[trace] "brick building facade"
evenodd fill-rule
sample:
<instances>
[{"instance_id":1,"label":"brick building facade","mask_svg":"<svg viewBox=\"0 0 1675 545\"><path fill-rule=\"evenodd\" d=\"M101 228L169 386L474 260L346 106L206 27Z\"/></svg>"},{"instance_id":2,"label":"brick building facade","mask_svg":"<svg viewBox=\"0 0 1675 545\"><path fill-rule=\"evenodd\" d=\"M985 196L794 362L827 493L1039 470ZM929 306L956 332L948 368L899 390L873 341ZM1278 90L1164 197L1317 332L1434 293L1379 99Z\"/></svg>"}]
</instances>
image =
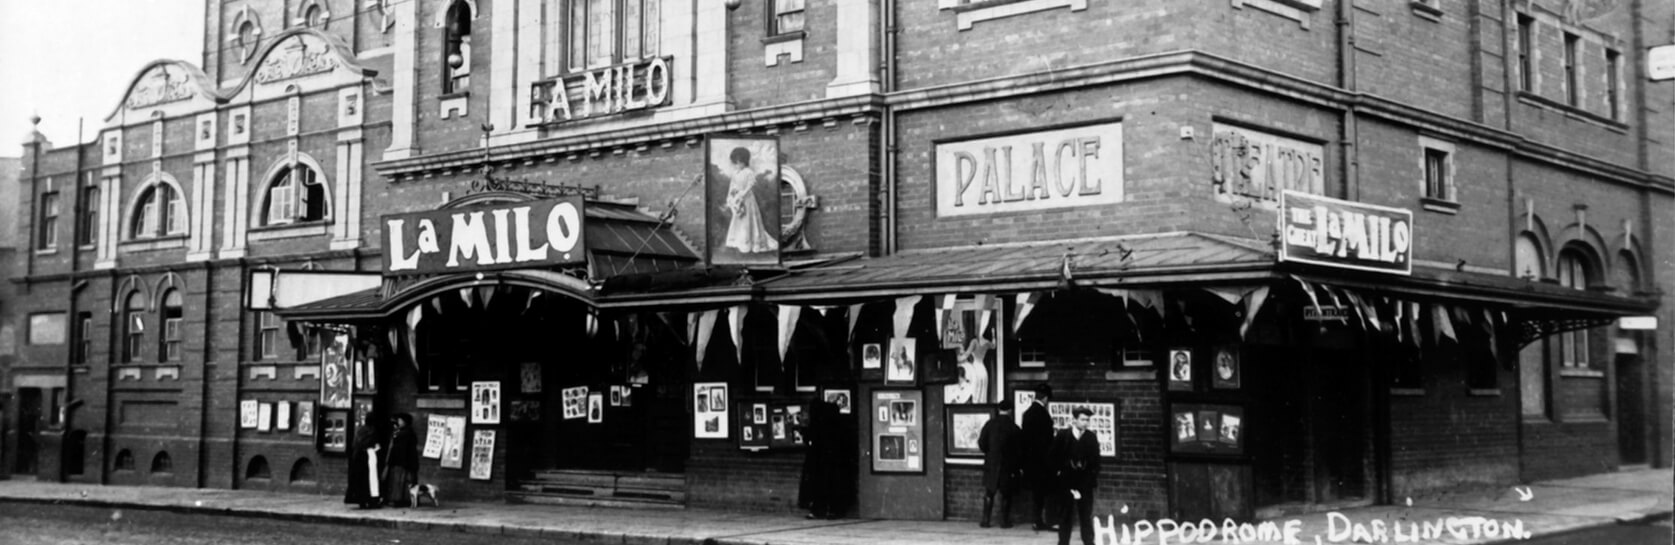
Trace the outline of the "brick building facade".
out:
<instances>
[{"instance_id":1,"label":"brick building facade","mask_svg":"<svg viewBox=\"0 0 1675 545\"><path fill-rule=\"evenodd\" d=\"M19 339L7 376L6 469L56 481L340 493L355 428L413 413L424 445L434 418L453 419L451 447L421 459L420 477L468 498L794 510L807 448L796 412L842 392L849 513L892 519L975 518L983 503L980 464L962 432L1037 383L1055 387L1055 401L1101 408L1102 436L1112 439L1097 501L1141 517L1249 516L1670 462L1669 260L1658 237L1675 230L1674 88L1645 78L1643 51L1671 33L1675 12L1660 2L1418 1L1397 4L1296 0L1091 2L1086 0L898 1L208 0L203 59L156 62L140 70L92 144L24 149L23 200L30 231L3 310ZM508 219L558 198L579 208L577 256L514 267ZM727 180L756 168L779 182L747 192L776 248L732 251L741 207ZM465 264L396 266L427 244L411 232L425 219L453 223L455 238L428 239ZM1297 235L1275 227L1329 208L1361 219ZM1301 261L1291 247L1314 235L1357 245L1341 256ZM911 373L886 367L910 338ZM758 150L739 169L729 148ZM570 231L548 226L550 249ZM497 414L477 413L489 390Z\"/></svg>"}]
</instances>

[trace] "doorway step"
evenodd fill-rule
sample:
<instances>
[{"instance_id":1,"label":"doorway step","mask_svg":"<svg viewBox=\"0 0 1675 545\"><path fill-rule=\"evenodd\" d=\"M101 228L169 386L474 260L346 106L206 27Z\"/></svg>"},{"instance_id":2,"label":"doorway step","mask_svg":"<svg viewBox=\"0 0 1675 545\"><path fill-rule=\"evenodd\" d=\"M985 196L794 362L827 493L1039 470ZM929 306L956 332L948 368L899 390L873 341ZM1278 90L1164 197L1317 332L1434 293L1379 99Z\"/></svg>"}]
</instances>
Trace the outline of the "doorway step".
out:
<instances>
[{"instance_id":1,"label":"doorway step","mask_svg":"<svg viewBox=\"0 0 1675 545\"><path fill-rule=\"evenodd\" d=\"M598 471L582 470L539 470L533 472L531 478L519 481L508 492L509 501L524 503L619 507L642 508L684 508L686 496L685 474Z\"/></svg>"}]
</instances>

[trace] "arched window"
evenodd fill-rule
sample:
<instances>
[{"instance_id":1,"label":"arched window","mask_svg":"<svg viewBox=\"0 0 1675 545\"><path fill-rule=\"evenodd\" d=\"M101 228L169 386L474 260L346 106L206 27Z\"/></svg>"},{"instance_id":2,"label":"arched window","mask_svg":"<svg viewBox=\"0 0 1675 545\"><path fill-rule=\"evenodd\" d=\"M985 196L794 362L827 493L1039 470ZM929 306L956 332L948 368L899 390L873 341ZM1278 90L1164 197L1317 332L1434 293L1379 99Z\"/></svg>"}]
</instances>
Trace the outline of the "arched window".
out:
<instances>
[{"instance_id":1,"label":"arched window","mask_svg":"<svg viewBox=\"0 0 1675 545\"><path fill-rule=\"evenodd\" d=\"M259 30L255 22L250 20L246 20L237 26L235 34L236 43L239 49L239 54L242 59L248 60L255 50L258 43Z\"/></svg>"},{"instance_id":2,"label":"arched window","mask_svg":"<svg viewBox=\"0 0 1675 545\"><path fill-rule=\"evenodd\" d=\"M1615 269L1615 285L1624 293L1633 293L1639 291L1641 287L1639 262L1631 252L1625 250L1619 252Z\"/></svg>"},{"instance_id":3,"label":"arched window","mask_svg":"<svg viewBox=\"0 0 1675 545\"><path fill-rule=\"evenodd\" d=\"M137 200L131 227L131 238L149 238L184 233L186 223L184 198L170 184L158 182L153 184L141 191Z\"/></svg>"},{"instance_id":4,"label":"arched window","mask_svg":"<svg viewBox=\"0 0 1675 545\"><path fill-rule=\"evenodd\" d=\"M442 92L446 94L464 92L468 90L471 67L472 34L471 21L473 14L471 6L465 0L455 0L449 7L445 18L442 54Z\"/></svg>"},{"instance_id":5,"label":"arched window","mask_svg":"<svg viewBox=\"0 0 1675 545\"><path fill-rule=\"evenodd\" d=\"M155 456L151 464L150 473L172 473L172 460L169 454L165 451L160 451Z\"/></svg>"},{"instance_id":6,"label":"arched window","mask_svg":"<svg viewBox=\"0 0 1675 545\"><path fill-rule=\"evenodd\" d=\"M145 308L148 302L143 292L135 291L129 295L123 307L122 336L124 341L121 362L130 363L138 361L143 351L145 329Z\"/></svg>"},{"instance_id":7,"label":"arched window","mask_svg":"<svg viewBox=\"0 0 1675 545\"><path fill-rule=\"evenodd\" d=\"M314 464L307 458L299 458L294 464L290 474L290 482L294 484L312 483L315 479Z\"/></svg>"},{"instance_id":8,"label":"arched window","mask_svg":"<svg viewBox=\"0 0 1675 545\"><path fill-rule=\"evenodd\" d=\"M323 27L327 19L326 11L318 4L314 4L308 6L305 10L302 18L305 26L315 28Z\"/></svg>"},{"instance_id":9,"label":"arched window","mask_svg":"<svg viewBox=\"0 0 1675 545\"><path fill-rule=\"evenodd\" d=\"M1515 245L1514 275L1519 278L1530 280L1539 280L1546 277L1545 264L1545 258L1539 245L1532 235L1524 233L1517 238Z\"/></svg>"},{"instance_id":10,"label":"arched window","mask_svg":"<svg viewBox=\"0 0 1675 545\"><path fill-rule=\"evenodd\" d=\"M252 458L248 464L245 477L247 479L267 479L271 478L271 472L267 460L262 456L259 455Z\"/></svg>"},{"instance_id":11,"label":"arched window","mask_svg":"<svg viewBox=\"0 0 1675 545\"><path fill-rule=\"evenodd\" d=\"M126 449L121 449L117 455L114 462L114 470L119 471L135 471L135 461L132 452Z\"/></svg>"},{"instance_id":12,"label":"arched window","mask_svg":"<svg viewBox=\"0 0 1675 545\"><path fill-rule=\"evenodd\" d=\"M1568 249L1560 252L1557 264L1557 273L1559 284L1564 287L1581 290L1587 289L1590 284L1590 270L1588 258L1580 252L1572 249ZM1560 339L1560 357L1564 367L1584 368L1590 367L1589 348L1589 332L1586 328L1563 333Z\"/></svg>"},{"instance_id":13,"label":"arched window","mask_svg":"<svg viewBox=\"0 0 1675 545\"><path fill-rule=\"evenodd\" d=\"M261 225L279 225L302 222L322 221L328 218L327 193L325 183L315 169L305 164L298 164L290 168L281 169L268 186L265 203L262 209Z\"/></svg>"},{"instance_id":14,"label":"arched window","mask_svg":"<svg viewBox=\"0 0 1675 545\"><path fill-rule=\"evenodd\" d=\"M657 54L659 44L660 0L567 0L568 48L567 71L581 71L590 68L646 58Z\"/></svg>"},{"instance_id":15,"label":"arched window","mask_svg":"<svg viewBox=\"0 0 1675 545\"><path fill-rule=\"evenodd\" d=\"M174 362L181 360L182 340L182 325L183 317L182 298L178 289L169 289L163 297L160 312L160 321L162 325L158 361L163 362Z\"/></svg>"}]
</instances>

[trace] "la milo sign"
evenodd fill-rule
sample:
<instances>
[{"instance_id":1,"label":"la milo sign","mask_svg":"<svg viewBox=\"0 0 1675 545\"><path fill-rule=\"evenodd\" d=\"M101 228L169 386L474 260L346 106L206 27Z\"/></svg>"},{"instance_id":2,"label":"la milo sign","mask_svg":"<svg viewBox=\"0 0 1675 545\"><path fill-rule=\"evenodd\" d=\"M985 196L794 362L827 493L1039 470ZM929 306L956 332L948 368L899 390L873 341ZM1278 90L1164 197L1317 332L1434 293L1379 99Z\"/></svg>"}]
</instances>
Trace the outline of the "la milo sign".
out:
<instances>
[{"instance_id":1,"label":"la milo sign","mask_svg":"<svg viewBox=\"0 0 1675 545\"><path fill-rule=\"evenodd\" d=\"M1120 203L1123 199L1122 124L1111 123L935 144L936 216L947 217L1041 210Z\"/></svg>"},{"instance_id":2,"label":"la milo sign","mask_svg":"<svg viewBox=\"0 0 1675 545\"><path fill-rule=\"evenodd\" d=\"M541 267L585 263L583 232L583 200L578 195L551 199L389 215L382 217L384 242L383 270L385 274L413 274Z\"/></svg>"}]
</instances>

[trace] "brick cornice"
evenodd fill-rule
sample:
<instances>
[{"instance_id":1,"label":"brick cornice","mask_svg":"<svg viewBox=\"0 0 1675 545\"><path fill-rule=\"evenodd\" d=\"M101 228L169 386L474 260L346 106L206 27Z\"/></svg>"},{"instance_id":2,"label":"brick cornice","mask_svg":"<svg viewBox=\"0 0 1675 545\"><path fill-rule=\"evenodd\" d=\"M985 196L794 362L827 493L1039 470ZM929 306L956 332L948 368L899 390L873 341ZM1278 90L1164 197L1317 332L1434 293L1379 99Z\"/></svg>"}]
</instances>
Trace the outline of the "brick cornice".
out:
<instances>
[{"instance_id":1,"label":"brick cornice","mask_svg":"<svg viewBox=\"0 0 1675 545\"><path fill-rule=\"evenodd\" d=\"M1171 76L1189 76L1224 83L1328 109L1346 110L1511 153L1521 159L1575 171L1613 183L1675 194L1675 179L1592 158L1492 126L1432 112L1367 93L1354 92L1196 50L1185 50L890 93L808 101L728 113L692 120L636 126L622 130L569 136L493 148L496 161L515 162L545 156L665 140L691 138L714 132L738 131L772 125L802 123L824 118L882 115L886 109L902 112L936 108ZM473 149L377 163L373 166L383 175L397 179L479 167L483 151Z\"/></svg>"}]
</instances>

